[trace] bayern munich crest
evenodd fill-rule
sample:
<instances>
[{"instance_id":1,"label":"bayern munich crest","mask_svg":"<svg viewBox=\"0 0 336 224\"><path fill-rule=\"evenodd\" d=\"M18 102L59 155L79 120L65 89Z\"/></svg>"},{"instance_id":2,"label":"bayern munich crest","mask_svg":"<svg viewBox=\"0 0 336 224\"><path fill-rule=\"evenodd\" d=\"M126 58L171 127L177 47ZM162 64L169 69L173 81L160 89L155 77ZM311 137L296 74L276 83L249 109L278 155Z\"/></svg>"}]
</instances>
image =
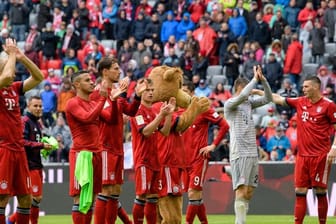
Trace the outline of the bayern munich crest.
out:
<instances>
[{"instance_id":1,"label":"bayern munich crest","mask_svg":"<svg viewBox=\"0 0 336 224\"><path fill-rule=\"evenodd\" d=\"M173 193L178 193L179 191L179 187L178 186L174 186L172 190L173 190Z\"/></svg>"},{"instance_id":2,"label":"bayern munich crest","mask_svg":"<svg viewBox=\"0 0 336 224\"><path fill-rule=\"evenodd\" d=\"M3 190L8 188L8 184L7 181L4 180L0 182L0 188L3 189Z\"/></svg>"}]
</instances>

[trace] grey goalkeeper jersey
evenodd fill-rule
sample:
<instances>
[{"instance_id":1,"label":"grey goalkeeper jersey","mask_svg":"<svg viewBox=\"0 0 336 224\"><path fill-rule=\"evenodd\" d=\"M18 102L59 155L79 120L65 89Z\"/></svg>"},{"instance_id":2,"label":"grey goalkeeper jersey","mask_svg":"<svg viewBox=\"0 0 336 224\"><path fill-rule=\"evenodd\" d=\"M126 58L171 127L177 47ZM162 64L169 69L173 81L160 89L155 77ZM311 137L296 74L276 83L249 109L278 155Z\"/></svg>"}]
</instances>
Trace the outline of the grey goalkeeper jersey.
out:
<instances>
[{"instance_id":1,"label":"grey goalkeeper jersey","mask_svg":"<svg viewBox=\"0 0 336 224\"><path fill-rule=\"evenodd\" d=\"M264 96L256 98L249 97L251 91L257 83L256 79L252 79L244 88L239 95L231 98L226 101L224 105L224 115L230 127L230 159L231 161L241 157L254 157L258 156L256 141L256 136L254 123L252 115L252 110L257 107L264 105L272 101L272 92L269 85L267 81L263 81L262 84L264 88Z\"/></svg>"}]
</instances>

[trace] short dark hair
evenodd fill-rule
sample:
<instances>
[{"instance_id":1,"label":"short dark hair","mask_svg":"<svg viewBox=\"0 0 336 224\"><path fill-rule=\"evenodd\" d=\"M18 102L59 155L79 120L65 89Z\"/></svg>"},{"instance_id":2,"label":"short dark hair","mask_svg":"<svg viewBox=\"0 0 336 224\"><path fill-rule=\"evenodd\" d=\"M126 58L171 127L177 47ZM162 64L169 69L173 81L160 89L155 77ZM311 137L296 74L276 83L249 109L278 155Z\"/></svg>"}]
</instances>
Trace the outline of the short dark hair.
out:
<instances>
[{"instance_id":1,"label":"short dark hair","mask_svg":"<svg viewBox=\"0 0 336 224\"><path fill-rule=\"evenodd\" d=\"M188 80L186 80L183 82L183 86L186 86L189 91L192 92L195 90L195 86L194 83Z\"/></svg>"},{"instance_id":2,"label":"short dark hair","mask_svg":"<svg viewBox=\"0 0 336 224\"><path fill-rule=\"evenodd\" d=\"M41 100L41 97L38 95L34 95L29 97L28 102L30 102L34 99L39 100Z\"/></svg>"},{"instance_id":3,"label":"short dark hair","mask_svg":"<svg viewBox=\"0 0 336 224\"><path fill-rule=\"evenodd\" d=\"M78 71L71 75L71 83L75 83L73 82L77 81L78 77L83 74L88 73L89 75L89 71L85 70L81 70L79 71Z\"/></svg>"},{"instance_id":4,"label":"short dark hair","mask_svg":"<svg viewBox=\"0 0 336 224\"><path fill-rule=\"evenodd\" d=\"M321 86L321 81L319 77L313 75L309 75L311 76L306 77L304 81L312 81L314 83L319 84L317 85Z\"/></svg>"},{"instance_id":5,"label":"short dark hair","mask_svg":"<svg viewBox=\"0 0 336 224\"><path fill-rule=\"evenodd\" d=\"M234 90L236 93L238 86L246 86L249 82L249 80L241 76L237 78L234 82Z\"/></svg>"},{"instance_id":6,"label":"short dark hair","mask_svg":"<svg viewBox=\"0 0 336 224\"><path fill-rule=\"evenodd\" d=\"M107 69L111 68L112 65L119 62L118 61L118 60L114 58L108 57L104 57L99 61L98 66L98 73L101 77L102 75L102 73L103 69Z\"/></svg>"}]
</instances>

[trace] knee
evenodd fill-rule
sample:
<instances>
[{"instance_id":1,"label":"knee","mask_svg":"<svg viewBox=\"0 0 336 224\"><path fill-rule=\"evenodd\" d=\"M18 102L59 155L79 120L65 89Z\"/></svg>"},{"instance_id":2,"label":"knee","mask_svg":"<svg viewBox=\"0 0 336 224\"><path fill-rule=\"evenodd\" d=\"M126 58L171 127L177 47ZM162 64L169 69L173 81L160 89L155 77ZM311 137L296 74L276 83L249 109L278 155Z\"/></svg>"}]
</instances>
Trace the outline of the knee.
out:
<instances>
[{"instance_id":1,"label":"knee","mask_svg":"<svg viewBox=\"0 0 336 224\"><path fill-rule=\"evenodd\" d=\"M307 188L295 188L295 193L301 195L306 195L308 190Z\"/></svg>"},{"instance_id":2,"label":"knee","mask_svg":"<svg viewBox=\"0 0 336 224\"><path fill-rule=\"evenodd\" d=\"M110 194L115 195L120 195L121 193L121 185L117 184L115 185L113 185L112 188L112 193Z\"/></svg>"},{"instance_id":3,"label":"knee","mask_svg":"<svg viewBox=\"0 0 336 224\"><path fill-rule=\"evenodd\" d=\"M7 204L9 200L10 196L8 195L0 195L0 207L5 207Z\"/></svg>"},{"instance_id":4,"label":"knee","mask_svg":"<svg viewBox=\"0 0 336 224\"><path fill-rule=\"evenodd\" d=\"M22 195L24 196L20 196L16 197L18 198L18 203L19 207L24 208L29 208L31 206L32 200L32 196L30 195Z\"/></svg>"},{"instance_id":5,"label":"knee","mask_svg":"<svg viewBox=\"0 0 336 224\"><path fill-rule=\"evenodd\" d=\"M326 195L327 191L327 189L323 188L315 188L315 191L316 195Z\"/></svg>"},{"instance_id":6,"label":"knee","mask_svg":"<svg viewBox=\"0 0 336 224\"><path fill-rule=\"evenodd\" d=\"M253 195L254 190L252 189L248 189L246 195L245 199L250 200L251 200L251 199Z\"/></svg>"},{"instance_id":7,"label":"knee","mask_svg":"<svg viewBox=\"0 0 336 224\"><path fill-rule=\"evenodd\" d=\"M40 203L42 200L42 195L40 196L34 196L33 199L35 201L38 203Z\"/></svg>"},{"instance_id":8,"label":"knee","mask_svg":"<svg viewBox=\"0 0 336 224\"><path fill-rule=\"evenodd\" d=\"M194 189L190 189L188 192L188 196L189 200L201 200L202 198L202 191L199 191Z\"/></svg>"},{"instance_id":9,"label":"knee","mask_svg":"<svg viewBox=\"0 0 336 224\"><path fill-rule=\"evenodd\" d=\"M113 195L118 196L120 195L121 191L121 186L119 185L105 185L103 186L102 195L107 196Z\"/></svg>"}]
</instances>

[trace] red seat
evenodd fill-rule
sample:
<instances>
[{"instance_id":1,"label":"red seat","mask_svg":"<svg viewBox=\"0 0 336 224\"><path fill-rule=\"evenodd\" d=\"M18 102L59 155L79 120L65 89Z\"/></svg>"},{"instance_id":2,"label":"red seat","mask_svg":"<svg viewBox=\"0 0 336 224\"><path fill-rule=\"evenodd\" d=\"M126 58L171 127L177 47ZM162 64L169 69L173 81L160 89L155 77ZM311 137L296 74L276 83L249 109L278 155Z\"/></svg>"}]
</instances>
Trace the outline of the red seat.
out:
<instances>
[{"instance_id":1,"label":"red seat","mask_svg":"<svg viewBox=\"0 0 336 224\"><path fill-rule=\"evenodd\" d=\"M61 69L61 67L62 61L59 59L53 59L48 61L48 66L47 64L48 69L50 68L57 69Z\"/></svg>"},{"instance_id":2,"label":"red seat","mask_svg":"<svg viewBox=\"0 0 336 224\"><path fill-rule=\"evenodd\" d=\"M87 67L85 63L85 59L84 50L81 49L77 51L77 57L79 61L80 61L83 68L86 68Z\"/></svg>"},{"instance_id":3,"label":"red seat","mask_svg":"<svg viewBox=\"0 0 336 224\"><path fill-rule=\"evenodd\" d=\"M43 56L43 52L41 51L39 51L38 55L40 63L40 69L47 69L47 60L45 60Z\"/></svg>"}]
</instances>

